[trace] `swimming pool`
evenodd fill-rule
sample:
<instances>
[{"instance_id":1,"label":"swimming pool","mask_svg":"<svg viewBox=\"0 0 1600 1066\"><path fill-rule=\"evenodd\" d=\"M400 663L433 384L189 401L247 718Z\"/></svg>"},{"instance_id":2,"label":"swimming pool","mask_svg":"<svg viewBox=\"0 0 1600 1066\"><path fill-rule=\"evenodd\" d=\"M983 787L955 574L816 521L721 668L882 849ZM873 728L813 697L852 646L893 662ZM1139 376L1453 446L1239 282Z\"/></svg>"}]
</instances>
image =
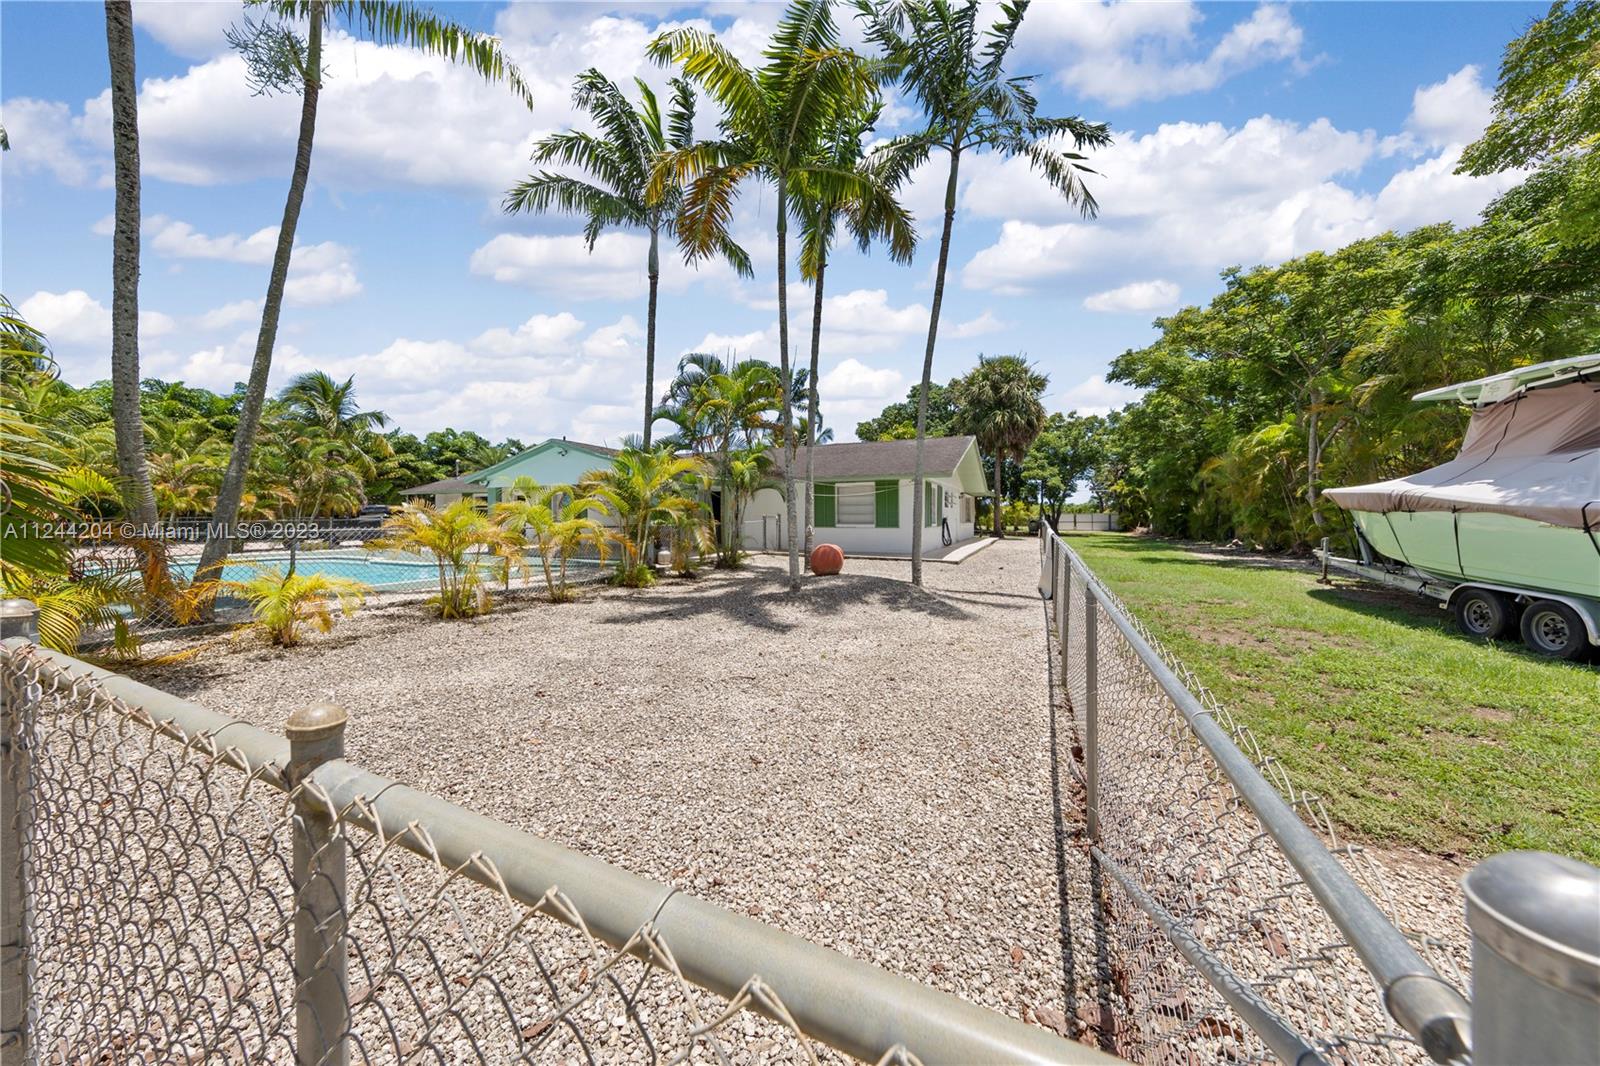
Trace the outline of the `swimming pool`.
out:
<instances>
[{"instance_id":1,"label":"swimming pool","mask_svg":"<svg viewBox=\"0 0 1600 1066\"><path fill-rule=\"evenodd\" d=\"M438 566L432 559L389 554L382 555L359 552L302 551L297 554L295 565L297 574L319 573L359 581L379 592L419 590L436 588L438 580ZM286 551L230 557L224 564L222 580L241 582L252 579L263 567L286 571L291 559ZM192 576L196 562L173 562L173 570L187 578ZM498 576L498 559L489 557L482 564L485 573ZM531 553L524 557L531 570L538 571L539 557ZM520 584L521 576L514 576L513 580Z\"/></svg>"}]
</instances>

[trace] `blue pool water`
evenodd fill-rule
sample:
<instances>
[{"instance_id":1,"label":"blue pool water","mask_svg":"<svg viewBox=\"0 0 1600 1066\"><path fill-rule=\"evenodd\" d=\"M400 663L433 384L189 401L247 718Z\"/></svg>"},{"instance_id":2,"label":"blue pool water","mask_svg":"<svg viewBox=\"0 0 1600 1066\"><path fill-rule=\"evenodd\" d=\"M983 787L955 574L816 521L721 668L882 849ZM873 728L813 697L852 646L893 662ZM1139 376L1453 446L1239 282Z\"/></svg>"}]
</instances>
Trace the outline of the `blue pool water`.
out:
<instances>
[{"instance_id":1,"label":"blue pool water","mask_svg":"<svg viewBox=\"0 0 1600 1066\"><path fill-rule=\"evenodd\" d=\"M429 588L437 584L437 565L431 560L382 557L342 552L300 552L296 560L296 574L319 573L359 581L378 591L394 591ZM287 570L289 559L288 553L271 553L230 558L224 565L222 579L228 581L247 581L265 567L282 572ZM195 563L174 563L174 570L191 577ZM537 563L537 557L529 557L530 566Z\"/></svg>"}]
</instances>

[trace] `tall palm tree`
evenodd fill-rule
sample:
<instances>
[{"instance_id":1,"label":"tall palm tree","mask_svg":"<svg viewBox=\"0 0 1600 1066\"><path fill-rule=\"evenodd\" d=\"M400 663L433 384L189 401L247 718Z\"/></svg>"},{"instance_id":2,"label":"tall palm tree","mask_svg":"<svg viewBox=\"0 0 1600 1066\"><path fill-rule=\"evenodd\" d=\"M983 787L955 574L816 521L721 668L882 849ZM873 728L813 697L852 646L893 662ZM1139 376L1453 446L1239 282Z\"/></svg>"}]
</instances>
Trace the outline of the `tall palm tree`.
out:
<instances>
[{"instance_id":1,"label":"tall palm tree","mask_svg":"<svg viewBox=\"0 0 1600 1066\"><path fill-rule=\"evenodd\" d=\"M407 0L267 0L266 5L278 18L229 30L227 39L247 59L254 88L263 95L297 88L303 99L295 159L263 306L261 325L229 461L219 493L214 520L225 528L236 524L266 393L294 240L309 173L323 72L322 39L325 22L342 20L348 31L364 34L377 43L405 45L467 66L489 81L504 81L531 108L532 97L517 68L506 58L497 39L472 31ZM232 545L228 537L208 537L197 570L198 577L218 568ZM303 39L292 25L303 20L307 29Z\"/></svg>"},{"instance_id":2,"label":"tall palm tree","mask_svg":"<svg viewBox=\"0 0 1600 1066\"><path fill-rule=\"evenodd\" d=\"M726 233L734 200L746 179L754 179L775 190L779 352L781 380L791 379L787 292L789 223L795 201L817 196L843 200L860 190L860 176L816 158L819 137L835 115L862 110L877 90L871 67L856 54L840 46L829 0L792 0L764 53L766 63L757 71L748 70L713 33L691 27L660 34L648 48L653 60L676 64L718 104L725 116L720 139L661 153L652 175L652 194L671 185L685 186L679 223L680 241L691 261L714 253ZM783 441L790 588L799 588L800 574L793 434L786 434ZM781 424L794 424L790 395L784 390Z\"/></svg>"},{"instance_id":3,"label":"tall palm tree","mask_svg":"<svg viewBox=\"0 0 1600 1066\"><path fill-rule=\"evenodd\" d=\"M800 274L814 285L809 371L805 387L806 413L799 436L805 443L804 553L808 569L814 536L814 451L820 426L818 382L826 268L831 247L842 222L864 254L877 238L886 241L892 261L909 264L915 250L916 234L911 218L894 194L908 173L909 153L875 153L870 159L864 155L863 139L875 125L880 109L876 105L854 112L838 111L818 141L817 160L840 170L854 171L860 183L842 199L822 193L802 200L798 209L801 233Z\"/></svg>"},{"instance_id":4,"label":"tall palm tree","mask_svg":"<svg viewBox=\"0 0 1600 1066\"><path fill-rule=\"evenodd\" d=\"M1002 18L984 33L978 30L979 3L972 0L958 7L947 0L856 0L870 40L883 51L891 75L921 104L928 122L923 130L891 141L884 150L908 157L901 165L922 161L937 150L948 156L943 222L918 401L917 442L913 491L912 583L922 584L923 484L928 397L955 215L960 162L964 154L989 150L1023 158L1087 218L1097 213L1097 202L1083 183L1083 149L1106 147L1112 142L1108 126L1077 117L1055 118L1037 116L1030 76L1006 76L1004 66L1026 12L1029 0L1011 0L1001 6ZM1063 151L1056 146L1060 138L1070 139L1075 150Z\"/></svg>"},{"instance_id":5,"label":"tall palm tree","mask_svg":"<svg viewBox=\"0 0 1600 1066\"><path fill-rule=\"evenodd\" d=\"M976 436L980 448L992 456L995 464L994 485L993 528L996 536L1003 536L1003 526L1000 515L1005 461L1009 458L1021 459L1042 431L1047 417L1041 398L1049 380L1018 354L980 358L978 366L956 383L958 405L958 429Z\"/></svg>"},{"instance_id":6,"label":"tall palm tree","mask_svg":"<svg viewBox=\"0 0 1600 1066\"><path fill-rule=\"evenodd\" d=\"M643 447L649 449L652 437L658 289L660 273L659 242L662 232L675 239L682 190L676 185L664 185L648 196L655 156L670 149L686 149L692 146L695 99L692 87L685 79L672 79L672 103L664 118L655 92L641 79L635 79L641 103L631 104L618 86L598 70L592 67L578 76L573 93L574 104L588 112L604 136L571 130L546 137L535 145L532 161L578 167L592 177L593 182L543 169L517 185L505 197L506 212L559 210L587 216L584 238L591 253L600 234L609 226L643 228L648 234L648 295ZM719 235L717 253L730 262L741 276L753 275L748 254L724 233Z\"/></svg>"},{"instance_id":7,"label":"tall palm tree","mask_svg":"<svg viewBox=\"0 0 1600 1066\"><path fill-rule=\"evenodd\" d=\"M108 53L110 68L115 185L111 373L117 471L124 485L128 513L135 522L153 527L159 514L146 459L140 404L138 293L140 266L140 168L133 21L130 0L106 0L105 11Z\"/></svg>"}]
</instances>

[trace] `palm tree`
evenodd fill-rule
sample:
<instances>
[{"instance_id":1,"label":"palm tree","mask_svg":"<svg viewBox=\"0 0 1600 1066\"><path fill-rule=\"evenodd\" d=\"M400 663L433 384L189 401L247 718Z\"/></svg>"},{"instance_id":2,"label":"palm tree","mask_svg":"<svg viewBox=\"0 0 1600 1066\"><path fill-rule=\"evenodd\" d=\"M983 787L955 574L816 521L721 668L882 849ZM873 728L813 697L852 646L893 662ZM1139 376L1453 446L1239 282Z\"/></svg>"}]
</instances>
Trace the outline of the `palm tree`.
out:
<instances>
[{"instance_id":1,"label":"palm tree","mask_svg":"<svg viewBox=\"0 0 1600 1066\"><path fill-rule=\"evenodd\" d=\"M625 449L613 459L611 467L591 474L578 485L579 492L602 501L619 522L623 557L617 576L620 583L634 588L653 583L653 571L643 555L659 526L674 523L681 515L699 506L687 482L703 473L704 466L697 458L677 456L667 447L650 450Z\"/></svg>"},{"instance_id":2,"label":"palm tree","mask_svg":"<svg viewBox=\"0 0 1600 1066\"><path fill-rule=\"evenodd\" d=\"M130 0L108 0L104 5L110 68L115 185L113 248L112 346L112 404L118 474L124 483L128 514L137 523L152 527L159 517L145 453L140 406L138 291L140 264L140 171L133 21Z\"/></svg>"},{"instance_id":3,"label":"palm tree","mask_svg":"<svg viewBox=\"0 0 1600 1066\"><path fill-rule=\"evenodd\" d=\"M309 173L322 77L322 35L325 21L342 19L350 32L363 32L378 44L400 44L464 64L488 80L505 82L531 107L532 97L517 68L502 53L498 40L456 24L406 0L266 0L280 21L251 22L227 32L228 41L247 59L254 88L262 95L297 88L303 99L295 159L263 306L261 325L229 461L218 496L214 520L225 528L236 524L266 393L294 240ZM232 545L229 537L211 537L206 542L196 573L201 576L218 567ZM307 35L302 39L292 24L304 19Z\"/></svg>"},{"instance_id":4,"label":"palm tree","mask_svg":"<svg viewBox=\"0 0 1600 1066\"><path fill-rule=\"evenodd\" d=\"M757 71L748 70L713 33L686 27L659 35L648 48L656 62L681 64L685 76L698 83L724 112L721 139L660 153L650 182L652 195L672 185L685 186L679 223L680 241L691 261L714 253L725 237L734 199L746 179L755 179L774 189L777 245L777 283L780 378L788 382L791 372L787 294L789 221L795 201L818 198L842 201L858 194L862 182L857 174L818 158L818 140L835 115L860 112L877 89L870 68L859 56L840 46L829 0L792 0L764 54L767 63ZM800 580L793 435L784 435L784 447L790 587L797 590ZM784 391L781 425L793 425L791 399Z\"/></svg>"},{"instance_id":5,"label":"palm tree","mask_svg":"<svg viewBox=\"0 0 1600 1066\"><path fill-rule=\"evenodd\" d=\"M663 185L650 196L650 178L656 155L670 149L685 149L693 145L694 93L687 80L672 79L673 101L664 118L656 95L642 79L636 79L641 104L632 105L618 86L597 69L591 68L578 75L573 95L575 105L589 112L604 136L570 130L546 137L535 145L532 161L578 167L593 178L593 182L543 169L509 191L503 206L507 212L560 210L587 216L584 235L589 251L607 226L642 228L648 233L648 309L643 447L649 449L652 437L658 289L660 273L659 240L663 230L674 239L682 192L676 185ZM719 238L717 252L746 277L753 275L748 254L724 233Z\"/></svg>"},{"instance_id":6,"label":"palm tree","mask_svg":"<svg viewBox=\"0 0 1600 1066\"><path fill-rule=\"evenodd\" d=\"M956 383L959 430L976 436L980 448L992 456L995 464L993 517L995 536L1004 536L1000 515L1005 461L1009 457L1020 460L1043 429L1047 416L1041 399L1049 380L1018 354L980 358L978 366Z\"/></svg>"},{"instance_id":7,"label":"palm tree","mask_svg":"<svg viewBox=\"0 0 1600 1066\"><path fill-rule=\"evenodd\" d=\"M801 421L800 439L805 441L804 553L808 569L814 536L814 447L819 441L814 432L820 428L818 381L826 270L829 252L840 223L844 223L863 254L877 238L886 241L892 261L909 264L915 251L916 233L910 217L894 194L907 175L908 153L876 153L870 158L864 157L863 140L876 123L880 108L876 106L853 113L844 110L835 115L819 141L817 160L838 170L854 171L860 183L843 199L821 194L800 202L801 251L800 264L802 278L814 284L809 370L805 390L807 415Z\"/></svg>"},{"instance_id":8,"label":"palm tree","mask_svg":"<svg viewBox=\"0 0 1600 1066\"><path fill-rule=\"evenodd\" d=\"M567 564L586 548L592 548L603 565L608 555L607 530L603 523L588 516L593 511L605 510L604 502L594 497L579 495L571 485L542 486L530 477L522 476L515 479L510 489L513 499L496 505L494 515L509 532L522 537L529 530L538 552L551 603L567 602L575 598L567 582ZM558 560L557 569L552 570L552 556Z\"/></svg>"},{"instance_id":9,"label":"palm tree","mask_svg":"<svg viewBox=\"0 0 1600 1066\"><path fill-rule=\"evenodd\" d=\"M679 427L671 442L704 458L710 479L721 489L725 506L719 543L721 565L735 565L739 558L737 513L743 498L736 474L748 466L749 459L735 459L745 452L756 452L765 458L772 440L783 433L775 416L783 406L782 387L776 368L761 360L745 360L727 367L718 357L693 352L680 360L679 371L663 401L662 415Z\"/></svg>"},{"instance_id":10,"label":"palm tree","mask_svg":"<svg viewBox=\"0 0 1600 1066\"><path fill-rule=\"evenodd\" d=\"M1063 151L1054 146L1058 138L1070 138L1075 149L1102 148L1112 143L1108 126L1076 117L1038 117L1030 77L1008 77L1003 68L1026 12L1029 0L1016 0L1001 7L1002 18L983 34L978 29L979 4L972 0L957 8L948 0L857 0L869 40L881 48L893 77L921 104L928 122L924 129L884 145L886 153L903 156L900 167L923 161L937 149L948 156L943 222L917 408L917 442L913 490L912 581L922 584L923 481L928 398L956 206L960 162L964 153L988 150L1025 158L1069 203L1076 203L1087 218L1097 214L1097 203L1082 181L1082 173L1091 173L1080 151Z\"/></svg>"},{"instance_id":11,"label":"palm tree","mask_svg":"<svg viewBox=\"0 0 1600 1066\"><path fill-rule=\"evenodd\" d=\"M416 503L408 504L387 518L381 528L381 538L368 543L373 550L394 550L421 556L433 556L437 568L439 594L431 600L443 618L468 617L485 613L491 606L481 567L482 555L498 552L516 538L466 498L442 509Z\"/></svg>"},{"instance_id":12,"label":"palm tree","mask_svg":"<svg viewBox=\"0 0 1600 1066\"><path fill-rule=\"evenodd\" d=\"M346 617L353 616L371 589L359 581L318 572L296 575L291 571L287 574L273 567L259 567L247 580L224 582L227 588L251 604L255 626L271 644L286 647L298 645L302 627L308 623L323 633L330 632L335 624L334 606Z\"/></svg>"}]
</instances>

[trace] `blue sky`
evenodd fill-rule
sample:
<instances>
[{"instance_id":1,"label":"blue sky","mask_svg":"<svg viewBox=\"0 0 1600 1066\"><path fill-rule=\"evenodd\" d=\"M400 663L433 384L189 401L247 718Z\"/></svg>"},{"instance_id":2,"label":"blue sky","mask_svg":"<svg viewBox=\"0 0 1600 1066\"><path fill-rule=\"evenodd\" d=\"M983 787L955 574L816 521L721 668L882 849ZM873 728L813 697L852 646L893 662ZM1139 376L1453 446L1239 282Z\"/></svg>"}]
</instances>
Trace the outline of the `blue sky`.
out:
<instances>
[{"instance_id":1,"label":"blue sky","mask_svg":"<svg viewBox=\"0 0 1600 1066\"><path fill-rule=\"evenodd\" d=\"M980 353L1023 352L1051 376L1051 407L1100 412L1131 395L1102 381L1109 359L1151 340L1153 317L1211 297L1224 266L1270 262L1380 232L1445 220L1466 224L1515 175L1476 180L1451 174L1457 153L1485 124L1500 51L1545 5L1508 3L1114 4L1034 1L1012 69L1037 75L1042 111L1109 121L1118 142L1093 160L1101 217L1085 222L1015 160L967 159L934 375L943 381L968 369ZM534 86L534 110L443 62L334 35L273 383L313 366L356 378L359 398L418 434L448 425L527 440L562 434L603 443L637 430L643 390L644 237L616 231L587 254L572 217L507 217L498 206L505 188L525 172L531 142L582 120L568 99L573 74L593 64L617 79L667 77L643 59L644 44L662 27L700 19L752 62L782 9L776 4L439 4L454 19L499 34ZM222 33L243 11L236 3L135 4L144 164L143 373L225 390L246 375L292 156L298 97L253 97ZM12 3L0 9L0 114L14 146L0 161L0 287L51 339L67 380L82 384L108 375L110 276L109 94L102 7L83 3ZM925 239L910 267L843 250L830 270L822 341L823 415L842 437L918 380L945 173L940 159L904 191ZM756 261L757 277L742 282L721 266L664 271L657 389L686 350L777 358L772 198L753 186L740 201L734 229ZM811 293L792 288L791 333L803 358ZM916 120L892 101L885 134Z\"/></svg>"}]
</instances>

